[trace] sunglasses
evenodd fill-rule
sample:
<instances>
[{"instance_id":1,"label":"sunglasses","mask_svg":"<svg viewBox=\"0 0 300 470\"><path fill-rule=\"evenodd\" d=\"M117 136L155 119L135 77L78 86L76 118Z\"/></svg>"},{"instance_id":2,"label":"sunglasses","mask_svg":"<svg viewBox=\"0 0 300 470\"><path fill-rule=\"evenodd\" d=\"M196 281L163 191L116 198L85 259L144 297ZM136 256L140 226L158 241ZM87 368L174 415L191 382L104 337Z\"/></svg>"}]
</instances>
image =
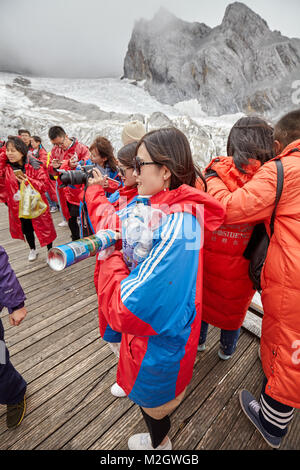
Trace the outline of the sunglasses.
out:
<instances>
[{"instance_id":1,"label":"sunglasses","mask_svg":"<svg viewBox=\"0 0 300 470\"><path fill-rule=\"evenodd\" d=\"M122 168L124 167L117 167L117 170L119 174L123 177L127 176L126 175L126 171L130 169L134 169L130 167Z\"/></svg>"},{"instance_id":2,"label":"sunglasses","mask_svg":"<svg viewBox=\"0 0 300 470\"><path fill-rule=\"evenodd\" d=\"M133 162L134 166L134 169L138 176L139 175L141 174L141 167L147 165L160 165L159 163L153 162L147 162L141 161L139 157L136 156Z\"/></svg>"}]
</instances>

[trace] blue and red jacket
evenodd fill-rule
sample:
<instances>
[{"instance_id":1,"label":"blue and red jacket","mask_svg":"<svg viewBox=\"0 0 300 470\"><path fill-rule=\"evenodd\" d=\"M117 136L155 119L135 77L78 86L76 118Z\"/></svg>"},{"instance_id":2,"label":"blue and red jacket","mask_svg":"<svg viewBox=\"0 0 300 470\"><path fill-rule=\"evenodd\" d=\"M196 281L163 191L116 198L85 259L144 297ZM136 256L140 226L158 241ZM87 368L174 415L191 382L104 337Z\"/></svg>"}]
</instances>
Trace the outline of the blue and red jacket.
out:
<instances>
[{"instance_id":1,"label":"blue and red jacket","mask_svg":"<svg viewBox=\"0 0 300 470\"><path fill-rule=\"evenodd\" d=\"M155 231L153 246L147 258L130 272L123 258L123 254L117 250L107 259L101 262L99 269L98 284L98 297L102 312L113 329L122 333L122 337L117 376L117 382L131 399L140 406L153 408L168 402L181 394L191 380L200 332L202 303L202 265L203 223L212 230L220 226L226 216L223 206L207 194L189 186L183 185L174 190L162 192L150 198L151 206L162 209L167 215L165 223Z\"/></svg>"}]
</instances>

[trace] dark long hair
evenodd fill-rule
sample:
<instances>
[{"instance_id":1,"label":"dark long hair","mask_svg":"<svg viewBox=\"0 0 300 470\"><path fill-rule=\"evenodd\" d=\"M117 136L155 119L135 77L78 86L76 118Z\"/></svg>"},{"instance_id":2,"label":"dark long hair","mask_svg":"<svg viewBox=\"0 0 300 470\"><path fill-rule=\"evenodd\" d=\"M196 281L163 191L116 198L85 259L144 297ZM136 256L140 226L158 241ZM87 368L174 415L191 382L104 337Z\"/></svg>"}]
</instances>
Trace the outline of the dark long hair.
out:
<instances>
[{"instance_id":1,"label":"dark long hair","mask_svg":"<svg viewBox=\"0 0 300 470\"><path fill-rule=\"evenodd\" d=\"M136 154L136 151L138 143L136 142L132 142L122 147L119 151L117 155L117 157L121 164L129 168L134 168L134 158Z\"/></svg>"},{"instance_id":2,"label":"dark long hair","mask_svg":"<svg viewBox=\"0 0 300 470\"><path fill-rule=\"evenodd\" d=\"M100 136L98 136L94 141L89 148L90 151L96 149L98 153L102 158L106 157L106 163L114 172L117 171L117 162L114 156L114 151L111 143L107 138Z\"/></svg>"},{"instance_id":3,"label":"dark long hair","mask_svg":"<svg viewBox=\"0 0 300 470\"><path fill-rule=\"evenodd\" d=\"M206 191L206 183L200 169L198 167L193 160L190 146L187 138L180 130L174 127L170 127L152 131L143 136L138 143L136 153L141 144L144 144L153 161L158 164L167 166L171 173L171 179L170 190L175 189L184 184L195 187L197 178L201 178Z\"/></svg>"},{"instance_id":4,"label":"dark long hair","mask_svg":"<svg viewBox=\"0 0 300 470\"><path fill-rule=\"evenodd\" d=\"M19 151L23 156L23 161L25 161L28 152L28 148L26 145L19 137L15 136L9 136L6 145L7 148L9 144L12 144L18 152Z\"/></svg>"},{"instance_id":5,"label":"dark long hair","mask_svg":"<svg viewBox=\"0 0 300 470\"><path fill-rule=\"evenodd\" d=\"M233 157L236 166L241 173L247 173L243 167L249 165L249 159L254 159L258 160L263 164L275 156L274 151L274 130L266 121L258 117L243 117L235 123L230 132L227 143L227 155Z\"/></svg>"}]
</instances>

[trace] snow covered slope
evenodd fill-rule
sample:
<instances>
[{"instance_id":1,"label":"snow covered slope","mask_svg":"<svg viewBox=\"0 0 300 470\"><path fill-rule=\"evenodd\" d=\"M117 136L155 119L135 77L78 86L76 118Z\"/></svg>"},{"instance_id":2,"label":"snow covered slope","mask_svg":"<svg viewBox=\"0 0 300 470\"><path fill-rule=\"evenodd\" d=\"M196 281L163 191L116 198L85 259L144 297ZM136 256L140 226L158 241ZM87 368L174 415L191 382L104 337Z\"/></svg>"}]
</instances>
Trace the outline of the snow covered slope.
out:
<instances>
[{"instance_id":1,"label":"snow covered slope","mask_svg":"<svg viewBox=\"0 0 300 470\"><path fill-rule=\"evenodd\" d=\"M47 134L49 128L53 125L61 125L70 136L76 136L87 145L91 143L95 136L103 135L111 140L116 152L122 147L121 138L121 132L125 123L133 119L138 119L144 122L148 131L163 126L174 125L183 131L189 139L194 157L203 167L209 162L212 157L225 153L227 137L231 127L243 114L230 115L215 117L206 115L195 100L178 103L174 106L165 105L158 102L145 91L142 83L132 84L129 80L111 79L61 79L30 77L24 77L9 73L0 73L0 138L5 138L10 134L15 134L18 128L28 128L33 134L40 135L46 148L51 149Z\"/></svg>"}]
</instances>

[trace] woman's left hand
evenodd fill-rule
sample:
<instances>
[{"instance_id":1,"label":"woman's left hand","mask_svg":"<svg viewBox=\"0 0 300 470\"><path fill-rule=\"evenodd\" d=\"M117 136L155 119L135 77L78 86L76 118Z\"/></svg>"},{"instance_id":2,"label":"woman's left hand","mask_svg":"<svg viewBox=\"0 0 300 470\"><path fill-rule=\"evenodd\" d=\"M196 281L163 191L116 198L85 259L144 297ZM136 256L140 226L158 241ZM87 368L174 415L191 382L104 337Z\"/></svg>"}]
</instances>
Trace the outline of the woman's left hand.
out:
<instances>
[{"instance_id":1,"label":"woman's left hand","mask_svg":"<svg viewBox=\"0 0 300 470\"><path fill-rule=\"evenodd\" d=\"M99 169L95 168L93 170L93 177L88 179L88 186L96 184L100 185L105 188L106 187L108 187L108 182L107 177L103 175Z\"/></svg>"}]
</instances>

